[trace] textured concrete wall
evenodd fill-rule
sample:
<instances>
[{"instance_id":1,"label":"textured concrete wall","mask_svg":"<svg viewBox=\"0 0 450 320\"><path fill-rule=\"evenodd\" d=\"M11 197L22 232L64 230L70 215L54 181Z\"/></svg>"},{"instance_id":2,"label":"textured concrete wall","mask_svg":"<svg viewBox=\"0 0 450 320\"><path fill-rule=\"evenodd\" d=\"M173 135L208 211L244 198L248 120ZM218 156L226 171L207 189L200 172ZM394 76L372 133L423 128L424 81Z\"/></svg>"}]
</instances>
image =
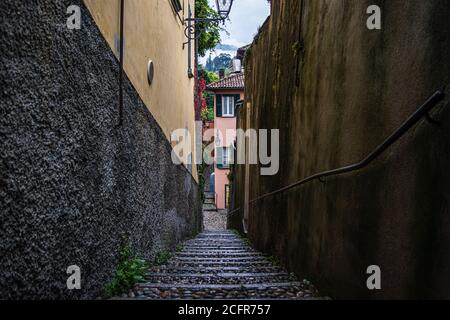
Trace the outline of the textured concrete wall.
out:
<instances>
[{"instance_id":1,"label":"textured concrete wall","mask_svg":"<svg viewBox=\"0 0 450 320\"><path fill-rule=\"evenodd\" d=\"M246 67L246 100L252 104L252 128L280 128L281 146L280 174L272 177L261 177L256 166L251 167L251 199L315 173L359 161L379 144L411 114L431 94L446 82L450 73L450 41L448 37L450 2L443 0L421 1L417 0L367 1L285 0L272 3L272 16L264 26L250 51ZM450 282L450 209L450 113L443 103L435 112L441 123L438 127L422 122L372 165L362 171L327 179L325 184L315 181L252 206L250 214L250 237L259 249L278 255L290 270L314 280L324 293L340 298L450 298L448 286ZM369 291L366 287L366 268L374 263L382 269L382 291ZM366 28L366 8L374 3L382 8L382 30L371 31ZM238 170L239 190L243 190L242 165ZM235 218L234 225L241 219Z\"/></svg>"},{"instance_id":2,"label":"textured concrete wall","mask_svg":"<svg viewBox=\"0 0 450 320\"><path fill-rule=\"evenodd\" d=\"M169 144L163 132L138 95L129 80L125 78L123 127L118 127L118 62L81 1L40 0L32 1L6 0L0 4L0 89L0 151L0 298L90 298L101 294L103 286L112 279L118 259L118 252L122 234L128 236L141 256L151 260L157 251L175 246L177 242L194 234L201 225L198 185L186 169L172 164ZM82 289L77 291L66 290L66 268L74 264L82 268ZM67 7L72 4L78 4L82 10L82 30L70 30L66 27Z\"/></svg>"}]
</instances>

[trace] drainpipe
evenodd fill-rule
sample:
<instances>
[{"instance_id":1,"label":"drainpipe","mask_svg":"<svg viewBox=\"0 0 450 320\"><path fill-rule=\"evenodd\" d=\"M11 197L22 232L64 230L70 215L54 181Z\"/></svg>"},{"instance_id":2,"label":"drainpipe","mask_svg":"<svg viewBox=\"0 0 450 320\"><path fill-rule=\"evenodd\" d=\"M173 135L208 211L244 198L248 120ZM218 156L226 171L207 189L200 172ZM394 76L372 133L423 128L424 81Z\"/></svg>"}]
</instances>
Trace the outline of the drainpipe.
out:
<instances>
[{"instance_id":1,"label":"drainpipe","mask_svg":"<svg viewBox=\"0 0 450 320\"><path fill-rule=\"evenodd\" d=\"M188 76L189 78L193 78L194 76L192 68L192 42L190 39L188 42ZM189 16L188 23L188 29L190 33L190 31L192 27L192 23L191 19L192 17L192 13L190 4L189 3L188 10L188 18Z\"/></svg>"},{"instance_id":2,"label":"drainpipe","mask_svg":"<svg viewBox=\"0 0 450 320\"><path fill-rule=\"evenodd\" d=\"M195 120L197 121L201 121L201 98L199 92L199 83L198 62L198 38L196 35L195 39L194 48L194 69L195 69L194 73L196 92L195 91L196 97L196 104L195 108L196 108L195 116Z\"/></svg>"},{"instance_id":3,"label":"drainpipe","mask_svg":"<svg viewBox=\"0 0 450 320\"><path fill-rule=\"evenodd\" d=\"M119 54L120 71L119 78L119 126L122 126L123 122L123 83L124 61L124 0L120 0L120 42L119 47L120 45Z\"/></svg>"}]
</instances>

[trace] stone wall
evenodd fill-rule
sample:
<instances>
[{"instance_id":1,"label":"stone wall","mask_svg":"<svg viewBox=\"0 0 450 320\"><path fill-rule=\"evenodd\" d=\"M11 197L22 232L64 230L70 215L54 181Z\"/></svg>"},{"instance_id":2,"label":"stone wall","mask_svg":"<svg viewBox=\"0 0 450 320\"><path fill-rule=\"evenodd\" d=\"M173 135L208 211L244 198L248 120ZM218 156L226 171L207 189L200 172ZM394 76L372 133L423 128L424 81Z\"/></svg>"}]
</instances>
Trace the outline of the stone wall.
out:
<instances>
[{"instance_id":1,"label":"stone wall","mask_svg":"<svg viewBox=\"0 0 450 320\"><path fill-rule=\"evenodd\" d=\"M0 60L0 141L0 299L27 298L65 299L70 298L92 298L101 295L103 288L113 277L118 259L118 251L123 236L131 240L139 255L151 260L159 250L173 248L181 240L194 235L201 226L201 211L197 184L185 168L172 164L170 145L161 129L139 97L129 80L125 76L123 125L119 127L118 96L118 62L81 1L51 0L22 1L6 0L0 6ZM82 30L70 30L66 27L67 7L72 4L80 5L82 12ZM82 290L69 291L66 287L66 270L71 264L81 267Z\"/></svg>"},{"instance_id":2,"label":"stone wall","mask_svg":"<svg viewBox=\"0 0 450 320\"><path fill-rule=\"evenodd\" d=\"M391 133L434 92L448 82L450 73L450 42L448 37L450 4L447 0L422 1L418 0L370 1L285 0L273 2L271 17L263 26L248 54L246 68L246 102L251 102L251 127L280 129L280 173L272 177L261 177L256 166L251 167L250 199L297 181L312 174L360 161ZM249 237L258 249L278 256L290 270L315 282L322 292L337 298L450 298L450 215L450 117L448 99L435 110L434 116L442 123L435 125L422 121L372 165L361 171L326 179L325 183L315 181L251 206ZM382 291L369 291L366 286L366 268L371 265L380 265L382 272ZM382 12L382 30L367 30L366 25L368 5L380 5ZM237 174L238 186L237 207L243 207L243 166L239 166ZM231 227L241 228L241 212L231 220Z\"/></svg>"}]
</instances>

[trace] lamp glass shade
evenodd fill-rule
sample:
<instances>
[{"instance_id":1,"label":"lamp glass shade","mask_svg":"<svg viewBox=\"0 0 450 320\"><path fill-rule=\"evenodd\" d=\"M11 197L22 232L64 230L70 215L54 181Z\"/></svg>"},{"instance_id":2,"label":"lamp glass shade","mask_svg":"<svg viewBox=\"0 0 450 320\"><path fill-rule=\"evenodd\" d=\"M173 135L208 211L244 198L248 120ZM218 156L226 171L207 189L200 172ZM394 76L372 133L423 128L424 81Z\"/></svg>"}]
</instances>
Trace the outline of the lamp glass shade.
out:
<instances>
[{"instance_id":1,"label":"lamp glass shade","mask_svg":"<svg viewBox=\"0 0 450 320\"><path fill-rule=\"evenodd\" d=\"M233 1L234 0L216 0L216 4L218 13L220 16L220 17L225 19L229 14L230 13Z\"/></svg>"}]
</instances>

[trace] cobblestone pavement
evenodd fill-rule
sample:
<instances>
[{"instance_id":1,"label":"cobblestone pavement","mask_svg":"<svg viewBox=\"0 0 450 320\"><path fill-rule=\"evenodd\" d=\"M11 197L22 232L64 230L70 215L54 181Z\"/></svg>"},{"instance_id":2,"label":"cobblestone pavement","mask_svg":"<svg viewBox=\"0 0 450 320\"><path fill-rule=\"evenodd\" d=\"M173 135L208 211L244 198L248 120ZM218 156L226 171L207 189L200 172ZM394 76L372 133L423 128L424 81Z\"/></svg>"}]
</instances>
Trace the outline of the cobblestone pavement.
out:
<instances>
[{"instance_id":1,"label":"cobblestone pavement","mask_svg":"<svg viewBox=\"0 0 450 320\"><path fill-rule=\"evenodd\" d=\"M203 222L205 231L222 231L226 230L227 226L227 210L217 210L215 202L215 193L205 192L205 200L203 206Z\"/></svg>"},{"instance_id":2,"label":"cobblestone pavement","mask_svg":"<svg viewBox=\"0 0 450 320\"><path fill-rule=\"evenodd\" d=\"M137 299L310 299L318 297L318 291L307 281L298 281L294 276L287 273L249 246L239 237L229 231L209 231L201 234L196 238L186 242L182 251L178 252L166 265L150 268L146 281L137 285L127 297Z\"/></svg>"},{"instance_id":3,"label":"cobblestone pavement","mask_svg":"<svg viewBox=\"0 0 450 320\"><path fill-rule=\"evenodd\" d=\"M205 231L221 231L226 230L227 226L227 211L204 211L203 213L203 217L204 227Z\"/></svg>"}]
</instances>

